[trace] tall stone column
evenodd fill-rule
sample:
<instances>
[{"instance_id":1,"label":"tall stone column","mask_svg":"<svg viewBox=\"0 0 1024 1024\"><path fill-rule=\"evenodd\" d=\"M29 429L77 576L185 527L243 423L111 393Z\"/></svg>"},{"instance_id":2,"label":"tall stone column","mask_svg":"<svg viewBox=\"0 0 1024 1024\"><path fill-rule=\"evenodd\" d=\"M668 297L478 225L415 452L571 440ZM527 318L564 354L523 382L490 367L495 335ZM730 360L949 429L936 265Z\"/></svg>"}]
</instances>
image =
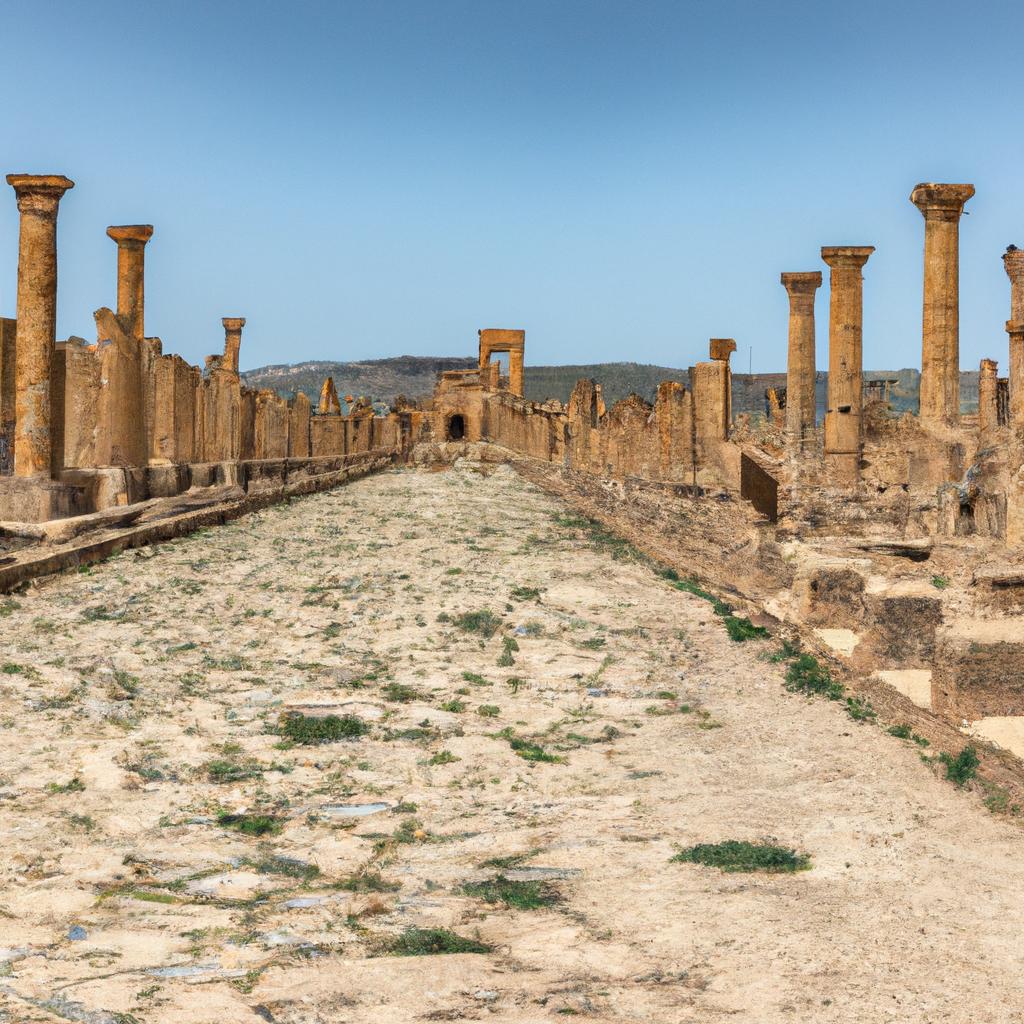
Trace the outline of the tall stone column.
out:
<instances>
[{"instance_id":1,"label":"tall stone column","mask_svg":"<svg viewBox=\"0 0 1024 1024\"><path fill-rule=\"evenodd\" d=\"M108 226L107 234L118 245L117 268L117 312L126 334L141 343L144 337L144 248L154 232L151 225Z\"/></svg>"},{"instance_id":2,"label":"tall stone column","mask_svg":"<svg viewBox=\"0 0 1024 1024\"><path fill-rule=\"evenodd\" d=\"M790 445L798 449L813 436L816 425L816 363L815 352L816 340L814 306L815 293L822 283L822 273L818 271L801 273L782 273L781 282L786 289L790 301L786 404L786 435Z\"/></svg>"},{"instance_id":3,"label":"tall stone column","mask_svg":"<svg viewBox=\"0 0 1024 1024\"><path fill-rule=\"evenodd\" d=\"M998 429L998 365L996 361L989 359L982 359L980 363L978 420L979 432L982 436L989 436Z\"/></svg>"},{"instance_id":4,"label":"tall stone column","mask_svg":"<svg viewBox=\"0 0 1024 1024\"><path fill-rule=\"evenodd\" d=\"M20 477L49 475L51 470L50 399L50 377L56 337L56 296L57 288L56 223L59 200L75 183L61 175L10 174L6 180L15 190L20 217L19 257L17 291L16 392L14 446L14 474Z\"/></svg>"},{"instance_id":5,"label":"tall stone column","mask_svg":"<svg viewBox=\"0 0 1024 1024\"><path fill-rule=\"evenodd\" d=\"M923 422L933 424L955 424L959 419L960 366L959 361L959 222L965 204L975 193L974 185L924 183L916 186L909 198L924 215L925 226L922 349L922 369L920 399L920 417Z\"/></svg>"},{"instance_id":6,"label":"tall stone column","mask_svg":"<svg viewBox=\"0 0 1024 1024\"><path fill-rule=\"evenodd\" d=\"M1024 319L1017 321L1007 321L1006 330L1009 336L1009 419L1011 428L1016 431L1024 431Z\"/></svg>"},{"instance_id":7,"label":"tall stone column","mask_svg":"<svg viewBox=\"0 0 1024 1024\"><path fill-rule=\"evenodd\" d=\"M829 365L827 409L825 420L825 457L826 467L835 483L842 485L855 484L859 479L862 442L862 399L863 379L862 356L862 269L875 247L870 246L852 247L822 247L822 258L830 268Z\"/></svg>"},{"instance_id":8,"label":"tall stone column","mask_svg":"<svg viewBox=\"0 0 1024 1024\"><path fill-rule=\"evenodd\" d=\"M242 329L246 322L245 318L221 318L225 331L225 343L224 358L222 364L223 368L237 374L239 369L239 358Z\"/></svg>"}]
</instances>

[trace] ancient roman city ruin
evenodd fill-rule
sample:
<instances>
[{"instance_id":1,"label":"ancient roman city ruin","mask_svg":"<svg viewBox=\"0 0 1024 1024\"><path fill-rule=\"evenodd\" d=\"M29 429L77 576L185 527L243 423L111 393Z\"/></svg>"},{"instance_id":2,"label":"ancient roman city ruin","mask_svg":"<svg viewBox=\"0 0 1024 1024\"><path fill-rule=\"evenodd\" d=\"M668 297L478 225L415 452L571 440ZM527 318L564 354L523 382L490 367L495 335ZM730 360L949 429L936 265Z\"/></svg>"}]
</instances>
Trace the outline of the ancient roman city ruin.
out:
<instances>
[{"instance_id":1,"label":"ancient roman city ruin","mask_svg":"<svg viewBox=\"0 0 1024 1024\"><path fill-rule=\"evenodd\" d=\"M1010 283L1009 376L1000 379L996 360L982 360L978 415L961 415L959 399L958 224L974 188L967 184L920 184L909 197L924 217L924 278L920 415L889 416L884 389L862 384L863 274L872 246L824 246L830 285L828 399L823 428L816 423L814 297L823 280L820 270L781 274L790 304L787 388L771 396L771 420L757 429L731 415L731 338L711 339L709 360L691 368L688 382L664 381L653 407L634 395L606 410L598 383L580 380L567 403L527 401L523 394L524 331L489 329L479 331L479 369L441 373L432 399L397 403L388 415L375 415L368 400L355 401L345 414L329 378L315 410L302 393L291 399L241 386L238 369L244 317L224 317L225 349L200 368L163 352L161 340L144 334L144 257L154 229L147 225L111 226L107 233L117 246L117 310L96 310L97 340L54 340L57 287L56 221L60 199L74 183L59 175L9 174L21 216L16 319L2 319L0 515L9 534L42 542L16 550L0 569L5 586L175 529L166 520L196 521L196 503L206 509L232 501L240 511L289 493L305 493L399 461L446 462L470 446L485 446L491 461L512 460L564 493L597 494L622 512L646 503L666 518L650 540L686 535L685 506L729 507L732 520L718 539L723 550L707 574L776 619L809 627L852 667L880 674L913 700L958 722L992 723L993 737L1020 746L1006 720L1024 713L1024 251L1011 247L1002 258ZM108 531L100 548L81 540L97 529ZM496 353L509 355L509 377L501 378ZM928 578L951 581L940 591Z\"/></svg>"}]
</instances>

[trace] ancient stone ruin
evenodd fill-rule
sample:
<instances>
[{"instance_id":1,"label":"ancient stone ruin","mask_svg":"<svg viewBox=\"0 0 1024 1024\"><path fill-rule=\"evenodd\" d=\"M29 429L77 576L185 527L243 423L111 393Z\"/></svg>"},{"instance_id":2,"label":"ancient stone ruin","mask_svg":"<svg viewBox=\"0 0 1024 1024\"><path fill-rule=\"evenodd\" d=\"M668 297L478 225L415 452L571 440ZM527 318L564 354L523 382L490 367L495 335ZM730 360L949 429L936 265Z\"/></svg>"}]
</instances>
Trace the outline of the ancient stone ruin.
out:
<instances>
[{"instance_id":1,"label":"ancient stone ruin","mask_svg":"<svg viewBox=\"0 0 1024 1024\"><path fill-rule=\"evenodd\" d=\"M888 381L864 382L862 323L865 271L873 246L823 246L820 257L829 270L828 391L823 424L815 411L815 293L824 283L821 269L781 274L789 300L787 387L768 394L768 421L759 427L733 415L730 361L734 340L711 338L709 359L690 368L688 380L661 383L653 405L633 395L606 409L599 383L582 379L566 404L523 397L524 331L481 329L478 368L440 373L433 396L377 414L368 399L348 397L344 408L331 379L326 379L315 410L302 393L291 399L242 385L238 365L245 318L224 317L224 348L200 369L169 353L145 329L145 249L155 234L151 225L112 226L106 231L117 247L117 309L95 311L96 340L55 338L57 290L56 222L60 200L74 183L59 175L11 174L21 218L16 319L0 320L0 517L9 536L52 543L97 529L152 524L130 544L194 527L198 509L231 505L239 513L266 501L327 486L393 462L448 462L471 446L488 445L489 458L545 467L580 494L595 487L627 509L639 492L666 512L677 502L735 502L758 539L743 557L744 594L772 614L815 629L853 662L886 673L898 688L900 672L933 672L925 705L972 721L1024 713L1024 254L1012 245L1002 259L1011 284L1008 377L1000 379L996 359L981 360L978 414L961 415L959 394L958 225L973 185L921 183L909 197L925 217L920 415L895 417L888 408ZM3 586L104 552L77 547L58 555L21 549L0 570ZM933 559L936 579L954 579L958 600L903 578L900 565ZM508 354L508 378L502 377L496 354Z\"/></svg>"}]
</instances>

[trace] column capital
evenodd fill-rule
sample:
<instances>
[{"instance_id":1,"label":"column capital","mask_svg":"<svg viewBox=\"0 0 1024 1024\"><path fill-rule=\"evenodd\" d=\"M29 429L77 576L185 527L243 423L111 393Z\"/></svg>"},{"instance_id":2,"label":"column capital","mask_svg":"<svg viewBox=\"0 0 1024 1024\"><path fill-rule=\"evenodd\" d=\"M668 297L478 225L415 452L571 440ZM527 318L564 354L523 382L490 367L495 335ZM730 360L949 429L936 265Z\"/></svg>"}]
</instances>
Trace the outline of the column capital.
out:
<instances>
[{"instance_id":1,"label":"column capital","mask_svg":"<svg viewBox=\"0 0 1024 1024\"><path fill-rule=\"evenodd\" d=\"M913 190L909 199L922 213L927 220L944 220L953 221L958 220L963 212L964 204L976 193L973 184L920 183Z\"/></svg>"},{"instance_id":2,"label":"column capital","mask_svg":"<svg viewBox=\"0 0 1024 1024\"><path fill-rule=\"evenodd\" d=\"M832 269L855 269L863 267L876 248L872 246L826 246L821 248L821 257Z\"/></svg>"},{"instance_id":3,"label":"column capital","mask_svg":"<svg viewBox=\"0 0 1024 1024\"><path fill-rule=\"evenodd\" d=\"M227 317L222 319L222 325L226 331L240 331L244 326L247 320L243 317Z\"/></svg>"},{"instance_id":4,"label":"column capital","mask_svg":"<svg viewBox=\"0 0 1024 1024\"><path fill-rule=\"evenodd\" d=\"M812 295L822 285L822 274L819 270L812 272L785 272L781 274L780 279L782 284L790 295Z\"/></svg>"},{"instance_id":5,"label":"column capital","mask_svg":"<svg viewBox=\"0 0 1024 1024\"><path fill-rule=\"evenodd\" d=\"M1011 281L1024 281L1024 249L1020 249L1015 246L1010 246L1004 254L1002 258L1006 272Z\"/></svg>"},{"instance_id":6,"label":"column capital","mask_svg":"<svg viewBox=\"0 0 1024 1024\"><path fill-rule=\"evenodd\" d=\"M720 361L729 362L731 354L736 351L737 346L735 340L730 338L713 338L709 340L709 354L711 359L715 361Z\"/></svg>"},{"instance_id":7,"label":"column capital","mask_svg":"<svg viewBox=\"0 0 1024 1024\"><path fill-rule=\"evenodd\" d=\"M19 212L24 213L36 213L55 217L59 202L65 191L74 187L74 182L61 175L36 175L20 173L6 175L6 180L15 190Z\"/></svg>"},{"instance_id":8,"label":"column capital","mask_svg":"<svg viewBox=\"0 0 1024 1024\"><path fill-rule=\"evenodd\" d=\"M124 225L120 226L110 226L105 233L121 247L130 248L142 248L151 238L154 230L152 225Z\"/></svg>"}]
</instances>

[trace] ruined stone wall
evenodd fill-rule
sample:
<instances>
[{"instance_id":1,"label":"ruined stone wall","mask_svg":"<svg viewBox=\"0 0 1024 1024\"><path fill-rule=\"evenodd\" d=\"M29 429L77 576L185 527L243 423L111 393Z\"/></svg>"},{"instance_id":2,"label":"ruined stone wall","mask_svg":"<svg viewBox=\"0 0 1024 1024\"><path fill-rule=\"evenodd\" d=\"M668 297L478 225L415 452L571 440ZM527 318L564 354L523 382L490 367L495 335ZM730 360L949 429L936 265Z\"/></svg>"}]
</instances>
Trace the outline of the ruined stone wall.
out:
<instances>
[{"instance_id":1,"label":"ruined stone wall","mask_svg":"<svg viewBox=\"0 0 1024 1024\"><path fill-rule=\"evenodd\" d=\"M677 381L660 384L654 406L632 394L606 412L598 384L585 380L578 383L571 394L566 413L567 431L565 463L569 469L617 479L636 477L657 481L693 484L696 467L693 394Z\"/></svg>"},{"instance_id":2,"label":"ruined stone wall","mask_svg":"<svg viewBox=\"0 0 1024 1024\"><path fill-rule=\"evenodd\" d=\"M550 408L528 401L509 392L496 392L487 395L484 407L482 431L488 439L503 446L543 461L558 462L563 461L566 417L560 406Z\"/></svg>"}]
</instances>

